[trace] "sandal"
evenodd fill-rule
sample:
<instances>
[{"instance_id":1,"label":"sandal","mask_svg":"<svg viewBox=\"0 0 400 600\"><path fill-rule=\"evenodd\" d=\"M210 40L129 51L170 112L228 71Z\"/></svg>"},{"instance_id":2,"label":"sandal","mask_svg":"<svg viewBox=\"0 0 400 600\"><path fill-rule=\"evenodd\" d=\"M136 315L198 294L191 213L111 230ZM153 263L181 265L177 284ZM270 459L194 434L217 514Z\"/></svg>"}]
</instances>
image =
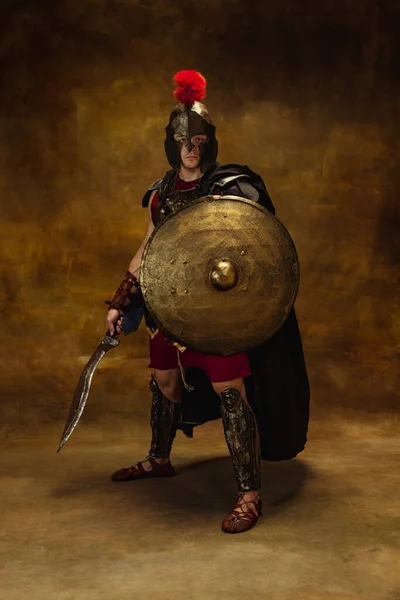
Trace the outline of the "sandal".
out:
<instances>
[{"instance_id":1,"label":"sandal","mask_svg":"<svg viewBox=\"0 0 400 600\"><path fill-rule=\"evenodd\" d=\"M247 531L255 526L262 513L262 504L260 499L257 500L244 502L243 497L244 493L240 493L237 502L230 513L223 520L221 528L223 532L232 534Z\"/></svg>"},{"instance_id":2,"label":"sandal","mask_svg":"<svg viewBox=\"0 0 400 600\"><path fill-rule=\"evenodd\" d=\"M170 461L163 464L158 463L153 457L149 456L144 460L149 460L153 468L149 471L144 469L142 462L138 462L137 465L134 465L128 468L122 468L112 474L111 479L114 481L128 481L146 478L163 477L171 477L176 475L176 472Z\"/></svg>"}]
</instances>

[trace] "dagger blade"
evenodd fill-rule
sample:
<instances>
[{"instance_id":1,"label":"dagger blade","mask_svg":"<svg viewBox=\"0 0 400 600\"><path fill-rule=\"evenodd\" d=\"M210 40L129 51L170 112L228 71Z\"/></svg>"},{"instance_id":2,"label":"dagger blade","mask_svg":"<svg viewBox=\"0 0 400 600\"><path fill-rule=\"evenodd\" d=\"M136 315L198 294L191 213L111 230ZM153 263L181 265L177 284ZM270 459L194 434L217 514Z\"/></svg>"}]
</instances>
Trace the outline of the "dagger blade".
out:
<instances>
[{"instance_id":1,"label":"dagger blade","mask_svg":"<svg viewBox=\"0 0 400 600\"><path fill-rule=\"evenodd\" d=\"M107 332L83 370L78 381L64 429L57 451L57 453L62 449L72 434L84 410L88 397L93 376L96 369L101 360L108 351L116 347L121 342L113 337Z\"/></svg>"}]
</instances>

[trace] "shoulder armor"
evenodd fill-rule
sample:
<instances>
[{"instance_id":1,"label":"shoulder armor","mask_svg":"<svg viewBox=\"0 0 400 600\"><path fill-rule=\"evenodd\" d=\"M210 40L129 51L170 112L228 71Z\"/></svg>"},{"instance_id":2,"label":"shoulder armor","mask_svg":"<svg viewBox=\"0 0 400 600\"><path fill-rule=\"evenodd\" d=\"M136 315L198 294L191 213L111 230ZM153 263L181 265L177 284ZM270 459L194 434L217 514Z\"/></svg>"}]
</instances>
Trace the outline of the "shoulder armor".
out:
<instances>
[{"instance_id":1,"label":"shoulder armor","mask_svg":"<svg viewBox=\"0 0 400 600\"><path fill-rule=\"evenodd\" d=\"M245 179L243 178L250 179L249 175L248 175L244 173L239 173L241 174L230 175L232 176L223 177L219 179L214 182L214 185L220 187L224 187L230 183L239 179Z\"/></svg>"},{"instance_id":2,"label":"shoulder armor","mask_svg":"<svg viewBox=\"0 0 400 600\"><path fill-rule=\"evenodd\" d=\"M239 190L244 197L247 197L259 203L275 215L275 209L261 176L254 172L247 165L231 164L222 165L218 164L212 173L210 179L211 195L217 186L229 195L229 188L236 188L236 194Z\"/></svg>"},{"instance_id":3,"label":"shoulder armor","mask_svg":"<svg viewBox=\"0 0 400 600\"><path fill-rule=\"evenodd\" d=\"M142 200L142 207L148 207L150 197L153 192L153 191L158 190L160 189L163 178L160 178L151 184L151 185L146 192Z\"/></svg>"}]
</instances>

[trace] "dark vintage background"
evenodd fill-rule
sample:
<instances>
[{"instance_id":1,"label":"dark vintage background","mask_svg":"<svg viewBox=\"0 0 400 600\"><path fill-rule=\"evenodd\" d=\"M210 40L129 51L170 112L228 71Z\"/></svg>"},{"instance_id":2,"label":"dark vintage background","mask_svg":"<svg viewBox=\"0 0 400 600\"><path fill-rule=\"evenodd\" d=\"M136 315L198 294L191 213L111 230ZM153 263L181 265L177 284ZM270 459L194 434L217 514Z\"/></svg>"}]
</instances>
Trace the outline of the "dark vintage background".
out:
<instances>
[{"instance_id":1,"label":"dark vintage background","mask_svg":"<svg viewBox=\"0 0 400 600\"><path fill-rule=\"evenodd\" d=\"M296 243L301 264L301 288L296 304L310 378L314 411L327 408L332 416L344 410L350 415L395 419L399 409L400 278L399 145L399 3L395 0L270 0L266 1L222 0L111 0L1 1L0 42L1 103L0 108L1 264L2 343L0 348L2 430L8 432L16 427L62 420L81 369L104 333L105 300L113 294L143 236L147 217L140 200L148 185L168 168L163 148L164 130L172 104L173 73L189 67L201 71L208 79L207 103L217 129L221 162L245 163L263 176L278 213ZM147 404L147 335L144 329L130 337L103 361L96 377L86 419L107 419L107 415L125 413Z\"/></svg>"}]
</instances>

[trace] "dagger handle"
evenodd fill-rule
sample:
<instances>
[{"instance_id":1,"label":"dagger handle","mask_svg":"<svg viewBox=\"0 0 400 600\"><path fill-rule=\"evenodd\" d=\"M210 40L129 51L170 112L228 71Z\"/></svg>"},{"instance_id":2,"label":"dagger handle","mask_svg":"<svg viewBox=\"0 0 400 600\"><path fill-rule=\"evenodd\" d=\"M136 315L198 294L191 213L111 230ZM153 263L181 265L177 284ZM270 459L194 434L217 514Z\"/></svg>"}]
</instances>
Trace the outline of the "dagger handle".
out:
<instances>
[{"instance_id":1,"label":"dagger handle","mask_svg":"<svg viewBox=\"0 0 400 600\"><path fill-rule=\"evenodd\" d=\"M108 329L105 335L113 338L117 339L119 335L117 331L115 330L114 334L112 335Z\"/></svg>"},{"instance_id":2,"label":"dagger handle","mask_svg":"<svg viewBox=\"0 0 400 600\"><path fill-rule=\"evenodd\" d=\"M107 331L101 343L101 344L110 346L111 347L115 347L120 344L119 335L116 331L112 336L109 331L108 329Z\"/></svg>"}]
</instances>

